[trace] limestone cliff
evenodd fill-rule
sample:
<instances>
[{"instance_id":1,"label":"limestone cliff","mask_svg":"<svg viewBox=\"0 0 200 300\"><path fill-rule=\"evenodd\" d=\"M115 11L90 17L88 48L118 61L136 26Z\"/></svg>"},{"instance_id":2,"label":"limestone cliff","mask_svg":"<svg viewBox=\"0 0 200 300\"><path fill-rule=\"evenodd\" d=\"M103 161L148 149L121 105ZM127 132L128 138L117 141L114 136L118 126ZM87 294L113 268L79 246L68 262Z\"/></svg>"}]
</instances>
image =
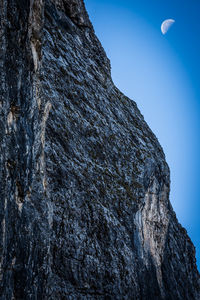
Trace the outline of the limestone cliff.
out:
<instances>
[{"instance_id":1,"label":"limestone cliff","mask_svg":"<svg viewBox=\"0 0 200 300\"><path fill-rule=\"evenodd\" d=\"M200 299L200 289L199 274L196 267L195 250L186 232L178 222L169 201L170 178L163 151L158 141L144 120L135 102L124 96L113 84L110 73L110 64L102 47L95 34L82 0L0 0L0 184L0 225L0 299L114 299L153 300L160 299L185 300Z\"/></svg>"}]
</instances>

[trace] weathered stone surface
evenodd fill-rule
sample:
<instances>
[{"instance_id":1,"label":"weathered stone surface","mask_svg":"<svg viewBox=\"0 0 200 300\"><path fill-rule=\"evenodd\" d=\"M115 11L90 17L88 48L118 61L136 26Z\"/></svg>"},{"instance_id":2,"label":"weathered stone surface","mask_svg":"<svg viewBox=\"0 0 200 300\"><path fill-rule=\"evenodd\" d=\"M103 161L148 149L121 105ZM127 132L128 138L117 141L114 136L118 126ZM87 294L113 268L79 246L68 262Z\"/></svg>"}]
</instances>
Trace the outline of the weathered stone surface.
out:
<instances>
[{"instance_id":1,"label":"weathered stone surface","mask_svg":"<svg viewBox=\"0 0 200 300\"><path fill-rule=\"evenodd\" d=\"M0 0L0 94L0 139L1 143L0 156L0 219L1 223L0 240L0 299L160 299L185 300L200 299L200 289L199 274L196 267L195 250L186 232L178 222L169 201L170 178L169 171L162 148L133 101L124 96L113 84L110 73L110 63L101 45L95 35L82 0Z\"/></svg>"}]
</instances>

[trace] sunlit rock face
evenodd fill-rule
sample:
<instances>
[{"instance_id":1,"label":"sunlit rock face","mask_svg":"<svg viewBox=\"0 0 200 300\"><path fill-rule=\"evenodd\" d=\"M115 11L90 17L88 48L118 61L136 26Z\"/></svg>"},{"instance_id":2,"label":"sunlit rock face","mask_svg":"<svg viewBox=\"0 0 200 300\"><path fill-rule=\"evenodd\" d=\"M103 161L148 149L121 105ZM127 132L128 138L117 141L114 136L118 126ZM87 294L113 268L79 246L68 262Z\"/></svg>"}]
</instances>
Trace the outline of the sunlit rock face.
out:
<instances>
[{"instance_id":1,"label":"sunlit rock face","mask_svg":"<svg viewBox=\"0 0 200 300\"><path fill-rule=\"evenodd\" d=\"M195 250L186 232L177 221L169 201L170 178L169 171L162 148L138 109L136 103L123 95L113 84L110 73L110 63L100 43L95 35L82 0L19 0L0 0L0 83L1 87L0 110L0 181L0 219L1 223L0 240L0 299L145 299L199 300L200 296L199 274L196 268Z\"/></svg>"}]
</instances>

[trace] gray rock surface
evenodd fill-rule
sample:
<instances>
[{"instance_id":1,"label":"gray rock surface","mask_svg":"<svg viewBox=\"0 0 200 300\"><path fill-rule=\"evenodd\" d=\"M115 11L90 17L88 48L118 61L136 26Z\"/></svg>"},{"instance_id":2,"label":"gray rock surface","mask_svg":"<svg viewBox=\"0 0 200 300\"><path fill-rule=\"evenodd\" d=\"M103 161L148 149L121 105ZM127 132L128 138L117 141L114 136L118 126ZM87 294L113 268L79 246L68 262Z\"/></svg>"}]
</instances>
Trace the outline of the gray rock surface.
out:
<instances>
[{"instance_id":1,"label":"gray rock surface","mask_svg":"<svg viewBox=\"0 0 200 300\"><path fill-rule=\"evenodd\" d=\"M132 299L153 300L160 299L185 300L200 299L200 287L199 274L196 267L195 250L186 232L178 222L169 201L170 177L163 151L157 139L145 122L135 102L124 96L113 84L110 73L110 63L94 32L82 0L0 0L0 184L0 225L0 299Z\"/></svg>"}]
</instances>

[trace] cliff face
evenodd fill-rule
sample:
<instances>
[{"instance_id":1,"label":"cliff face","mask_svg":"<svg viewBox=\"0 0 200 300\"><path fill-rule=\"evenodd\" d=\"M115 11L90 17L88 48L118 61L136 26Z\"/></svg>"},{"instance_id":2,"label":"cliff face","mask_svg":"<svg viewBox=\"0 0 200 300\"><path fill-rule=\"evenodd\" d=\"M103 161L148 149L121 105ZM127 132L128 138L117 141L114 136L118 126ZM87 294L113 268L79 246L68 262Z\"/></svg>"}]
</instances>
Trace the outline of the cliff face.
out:
<instances>
[{"instance_id":1,"label":"cliff face","mask_svg":"<svg viewBox=\"0 0 200 300\"><path fill-rule=\"evenodd\" d=\"M195 250L186 232L178 222L169 201L169 190L170 186L169 171L162 148L144 120L135 103L123 95L113 84L110 73L110 63L101 45L95 35L82 0L0 0L0 137L0 220L1 224L0 239L0 299L153 299L162 299L183 300L200 299L200 288L199 275L196 267Z\"/></svg>"}]
</instances>

